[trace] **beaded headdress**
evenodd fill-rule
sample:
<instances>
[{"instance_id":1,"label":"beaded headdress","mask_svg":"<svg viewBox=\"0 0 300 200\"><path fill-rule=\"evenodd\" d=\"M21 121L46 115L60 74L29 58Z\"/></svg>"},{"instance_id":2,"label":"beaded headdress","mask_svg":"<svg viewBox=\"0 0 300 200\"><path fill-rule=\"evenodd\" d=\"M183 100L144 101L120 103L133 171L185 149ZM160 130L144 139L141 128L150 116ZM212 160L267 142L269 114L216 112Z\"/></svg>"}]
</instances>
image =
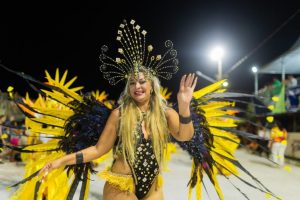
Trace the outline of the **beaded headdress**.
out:
<instances>
[{"instance_id":1,"label":"beaded headdress","mask_svg":"<svg viewBox=\"0 0 300 200\"><path fill-rule=\"evenodd\" d=\"M169 40L165 41L165 46L167 49L163 55L156 55L152 54L153 48L152 44L146 45L146 37L147 31L141 29L139 25L135 23L135 20L131 20L129 25L126 20L123 20L123 23L120 24L116 40L122 45L118 50L119 56L114 59L108 56L106 53L108 51L108 47L104 44L101 48L100 60L101 62L100 70L103 74L104 78L108 80L110 84L115 85L121 81L128 79L133 72L137 76L140 67L146 68L150 75L159 77L167 80L171 79L173 74L175 74L178 70L178 66L177 51L173 47L173 43Z\"/></svg>"}]
</instances>

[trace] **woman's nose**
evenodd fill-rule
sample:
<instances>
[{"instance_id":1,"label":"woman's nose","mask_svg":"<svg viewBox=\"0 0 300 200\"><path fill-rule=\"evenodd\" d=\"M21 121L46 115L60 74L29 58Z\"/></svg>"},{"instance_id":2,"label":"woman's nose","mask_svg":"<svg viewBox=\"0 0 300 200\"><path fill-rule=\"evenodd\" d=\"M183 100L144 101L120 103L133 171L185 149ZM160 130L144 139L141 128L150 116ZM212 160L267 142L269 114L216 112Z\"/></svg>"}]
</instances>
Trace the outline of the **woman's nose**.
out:
<instances>
[{"instance_id":1,"label":"woman's nose","mask_svg":"<svg viewBox=\"0 0 300 200\"><path fill-rule=\"evenodd\" d=\"M139 82L136 82L135 87L138 88L141 86Z\"/></svg>"}]
</instances>

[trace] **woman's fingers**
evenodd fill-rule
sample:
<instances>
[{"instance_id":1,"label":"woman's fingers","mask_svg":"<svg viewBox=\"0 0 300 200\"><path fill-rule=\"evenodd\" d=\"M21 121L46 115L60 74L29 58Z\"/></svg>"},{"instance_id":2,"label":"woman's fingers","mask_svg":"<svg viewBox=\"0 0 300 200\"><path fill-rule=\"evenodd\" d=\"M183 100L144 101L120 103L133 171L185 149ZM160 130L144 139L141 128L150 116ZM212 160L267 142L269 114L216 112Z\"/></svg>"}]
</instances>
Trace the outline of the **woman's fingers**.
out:
<instances>
[{"instance_id":1,"label":"woman's fingers","mask_svg":"<svg viewBox=\"0 0 300 200\"><path fill-rule=\"evenodd\" d=\"M193 91L195 89L197 82L198 78L197 76L194 80L192 87Z\"/></svg>"},{"instance_id":2,"label":"woman's fingers","mask_svg":"<svg viewBox=\"0 0 300 200\"><path fill-rule=\"evenodd\" d=\"M39 175L43 175L41 179L41 181L43 181L51 170L51 165L52 167L51 163L48 163L40 170Z\"/></svg>"},{"instance_id":3,"label":"woman's fingers","mask_svg":"<svg viewBox=\"0 0 300 200\"><path fill-rule=\"evenodd\" d=\"M185 87L192 87L194 89L196 85L197 81L197 76L196 78L194 73L192 74L190 74L182 76L180 83L180 88Z\"/></svg>"},{"instance_id":4,"label":"woman's fingers","mask_svg":"<svg viewBox=\"0 0 300 200\"><path fill-rule=\"evenodd\" d=\"M41 182L43 182L47 175L48 175L49 171L47 170L43 176L42 175Z\"/></svg>"},{"instance_id":5,"label":"woman's fingers","mask_svg":"<svg viewBox=\"0 0 300 200\"><path fill-rule=\"evenodd\" d=\"M193 73L191 77L190 86L191 88L193 84L193 83L195 80L195 74Z\"/></svg>"},{"instance_id":6,"label":"woman's fingers","mask_svg":"<svg viewBox=\"0 0 300 200\"><path fill-rule=\"evenodd\" d=\"M189 74L186 79L185 86L186 87L190 87L191 79L192 75L190 74Z\"/></svg>"},{"instance_id":7,"label":"woman's fingers","mask_svg":"<svg viewBox=\"0 0 300 200\"><path fill-rule=\"evenodd\" d=\"M39 171L38 175L40 175L44 173L45 171L45 166Z\"/></svg>"},{"instance_id":8,"label":"woman's fingers","mask_svg":"<svg viewBox=\"0 0 300 200\"><path fill-rule=\"evenodd\" d=\"M190 74L186 77L184 85L186 87L192 87L195 80L195 74L193 73L194 74Z\"/></svg>"},{"instance_id":9,"label":"woman's fingers","mask_svg":"<svg viewBox=\"0 0 300 200\"><path fill-rule=\"evenodd\" d=\"M183 76L182 77L180 83L180 88L185 86L186 79L186 75L185 75Z\"/></svg>"}]
</instances>

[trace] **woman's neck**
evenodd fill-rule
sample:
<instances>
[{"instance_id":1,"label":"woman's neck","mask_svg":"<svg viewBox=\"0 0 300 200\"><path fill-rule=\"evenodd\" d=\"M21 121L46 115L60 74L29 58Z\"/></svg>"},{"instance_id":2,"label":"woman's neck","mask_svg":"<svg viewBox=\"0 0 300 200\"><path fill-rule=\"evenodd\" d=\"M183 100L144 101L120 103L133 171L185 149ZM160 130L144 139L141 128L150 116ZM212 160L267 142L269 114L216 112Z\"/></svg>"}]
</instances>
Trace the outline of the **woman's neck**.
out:
<instances>
[{"instance_id":1,"label":"woman's neck","mask_svg":"<svg viewBox=\"0 0 300 200\"><path fill-rule=\"evenodd\" d=\"M137 104L137 106L141 112L147 112L149 108L149 101L148 101L144 103L141 103Z\"/></svg>"}]
</instances>

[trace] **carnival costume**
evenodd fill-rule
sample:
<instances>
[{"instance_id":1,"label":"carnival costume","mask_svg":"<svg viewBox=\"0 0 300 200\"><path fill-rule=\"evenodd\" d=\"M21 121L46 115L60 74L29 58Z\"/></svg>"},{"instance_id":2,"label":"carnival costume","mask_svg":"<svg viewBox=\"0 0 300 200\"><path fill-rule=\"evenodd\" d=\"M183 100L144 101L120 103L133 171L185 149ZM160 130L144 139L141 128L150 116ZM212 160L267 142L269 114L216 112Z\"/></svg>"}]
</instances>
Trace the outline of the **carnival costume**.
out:
<instances>
[{"instance_id":1,"label":"carnival costume","mask_svg":"<svg viewBox=\"0 0 300 200\"><path fill-rule=\"evenodd\" d=\"M284 153L286 149L287 145L287 132L285 129L281 130L278 126L274 126L271 130L270 145L271 153L271 157L272 161L273 161L281 166L285 165L284 164Z\"/></svg>"},{"instance_id":2,"label":"carnival costume","mask_svg":"<svg viewBox=\"0 0 300 200\"><path fill-rule=\"evenodd\" d=\"M39 199L44 196L48 199L72 199L80 181L82 181L80 193L80 199L87 199L90 173L95 173L92 162L67 166L50 172L43 184L37 176L40 169L45 163L67 154L74 153L96 144L112 109L107 106L102 102L98 101L90 94L82 95L77 92L78 88L69 88L74 80L65 83L66 75L61 79L48 77L48 83L43 83L23 73L13 71L7 68L6 69L26 79L34 89L42 95L52 99L63 106L63 112L58 109L46 109L42 107L29 105L24 100L16 100L19 107L23 110L31 124L27 127L31 132L48 134L51 140L44 144L29 146L19 150L25 152L40 152L47 153L43 160L38 162L38 168L26 178L15 185L23 184L15 194L14 198L31 199ZM236 159L233 154L239 142L238 136L249 138L256 138L256 136L235 129L236 123L233 116L234 112L234 102L224 100L228 97L237 97L241 94L226 93L222 86L222 80L193 93L193 99L190 106L191 110L191 116L195 132L193 138L186 142L179 142L172 138L170 142L174 142L187 151L193 160L191 175L188 184L190 188L189 199L192 195L192 189L196 187L196 198L201 200L201 187L204 174L208 176L220 199L225 199L217 180L218 173L225 176L231 174L250 186L270 195L276 196L246 170ZM166 52L162 55L153 55L153 46L146 44L146 32L132 20L128 23L125 19L119 28L117 40L122 46L117 50L120 56L114 59L107 55L108 47L102 45L100 59L101 63L100 70L112 86L128 78L132 74L138 75L140 67L146 68L148 75L169 80L178 70L177 52L173 47L173 43L169 40L165 42ZM156 157L153 151L152 140L144 138L141 128L142 119L139 120L135 131L135 159L134 163L127 161L132 171L132 175L123 175L115 174L108 170L103 171L100 176L119 189L135 193L138 199L143 199L155 183L158 188L162 183L160 175L161 170ZM256 185L252 184L238 176L237 168L243 171L254 181ZM114 154L120 154L122 141L118 140L115 145ZM245 198L249 198L235 185L234 186ZM38 84L47 89L38 89L34 85ZM72 183L68 186L68 179L72 179Z\"/></svg>"}]
</instances>

